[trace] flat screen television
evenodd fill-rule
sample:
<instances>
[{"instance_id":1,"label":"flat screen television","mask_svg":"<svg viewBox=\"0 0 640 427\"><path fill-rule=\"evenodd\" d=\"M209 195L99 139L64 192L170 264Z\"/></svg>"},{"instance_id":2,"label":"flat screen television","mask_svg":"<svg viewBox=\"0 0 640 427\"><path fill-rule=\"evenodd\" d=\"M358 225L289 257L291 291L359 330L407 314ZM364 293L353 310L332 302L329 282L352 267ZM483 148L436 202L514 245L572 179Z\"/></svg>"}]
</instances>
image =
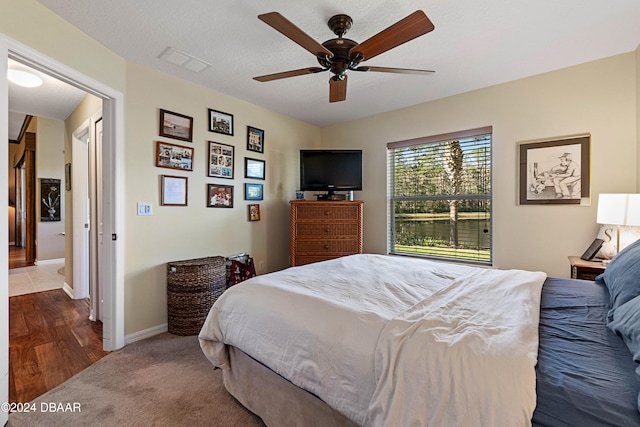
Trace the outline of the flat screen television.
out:
<instances>
[{"instance_id":1,"label":"flat screen television","mask_svg":"<svg viewBox=\"0 0 640 427\"><path fill-rule=\"evenodd\" d=\"M300 190L305 191L327 191L330 195L336 191L345 191L362 190L362 150L316 150L304 149L300 151Z\"/></svg>"}]
</instances>

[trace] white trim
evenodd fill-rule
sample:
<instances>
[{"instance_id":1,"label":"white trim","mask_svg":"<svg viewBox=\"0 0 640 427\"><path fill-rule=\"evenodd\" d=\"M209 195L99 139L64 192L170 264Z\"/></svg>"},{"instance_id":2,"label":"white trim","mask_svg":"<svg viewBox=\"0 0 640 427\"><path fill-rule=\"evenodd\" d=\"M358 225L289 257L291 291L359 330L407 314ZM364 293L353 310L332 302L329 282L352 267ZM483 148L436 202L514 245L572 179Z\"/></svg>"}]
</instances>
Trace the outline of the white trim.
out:
<instances>
[{"instance_id":1,"label":"white trim","mask_svg":"<svg viewBox=\"0 0 640 427\"><path fill-rule=\"evenodd\" d=\"M126 336L125 339L126 344L130 344L134 342L149 338L163 333L168 332L168 324L166 323L148 329L142 330Z\"/></svg>"},{"instance_id":2,"label":"white trim","mask_svg":"<svg viewBox=\"0 0 640 427\"><path fill-rule=\"evenodd\" d=\"M90 257L89 264L90 287L89 291L90 299L90 319L103 321L103 299L102 272L103 266L101 265L103 241L102 201L102 129L98 139L97 127L103 128L102 108L90 117L90 133L88 178L89 186L89 198L91 202L89 210L91 227L89 234Z\"/></svg>"},{"instance_id":3,"label":"white trim","mask_svg":"<svg viewBox=\"0 0 640 427\"><path fill-rule=\"evenodd\" d=\"M0 48L2 75L6 77L7 62L7 54L36 69L43 71L94 95L103 98L104 144L104 229L106 236L117 235L117 240L106 239L103 258L104 274L103 282L104 294L103 348L109 352L125 346L124 331L124 209L124 94L31 48L0 33ZM8 140L6 127L8 116L7 106L8 92L6 78L2 78L0 85L0 136L5 135L4 141ZM0 277L8 277L7 265L5 261L0 268ZM0 339L0 352L9 347L4 345ZM0 363L0 376L5 372L4 366ZM0 304L9 305L7 296ZM6 237L7 230L3 230L0 235ZM0 221L8 214L0 214ZM0 253L7 253L5 247ZM1 308L0 316L5 317ZM4 387L5 383L0 385L0 389ZM9 176L7 171L3 176ZM6 159L6 154L1 157Z\"/></svg>"},{"instance_id":4,"label":"white trim","mask_svg":"<svg viewBox=\"0 0 640 427\"><path fill-rule=\"evenodd\" d=\"M4 38L0 38L0 199L4 200L8 198L8 108L8 85L7 81L8 53L8 43ZM9 295L8 286L2 285L0 291L0 403L9 402L9 323ZM0 283L8 283L8 246L0 245ZM8 228L4 224L0 229L0 241L8 241ZM0 209L0 223L8 224L8 209ZM0 426L4 426L8 420L8 411L0 411Z\"/></svg>"},{"instance_id":5,"label":"white trim","mask_svg":"<svg viewBox=\"0 0 640 427\"><path fill-rule=\"evenodd\" d=\"M103 278L103 296L104 302L103 325L111 325L110 329L103 328L103 336L104 350L111 351L125 346L124 327L124 199L125 192L124 185L124 96L119 93L103 103L103 219L104 246L102 254ZM112 240L110 236L116 236L116 240Z\"/></svg>"},{"instance_id":6,"label":"white trim","mask_svg":"<svg viewBox=\"0 0 640 427\"><path fill-rule=\"evenodd\" d=\"M65 262L65 259L63 258L59 258L57 259L37 260L35 262L36 265L44 265L61 263Z\"/></svg>"},{"instance_id":7,"label":"white trim","mask_svg":"<svg viewBox=\"0 0 640 427\"><path fill-rule=\"evenodd\" d=\"M72 299L74 299L73 290L73 288L65 281L63 285L62 290Z\"/></svg>"}]
</instances>

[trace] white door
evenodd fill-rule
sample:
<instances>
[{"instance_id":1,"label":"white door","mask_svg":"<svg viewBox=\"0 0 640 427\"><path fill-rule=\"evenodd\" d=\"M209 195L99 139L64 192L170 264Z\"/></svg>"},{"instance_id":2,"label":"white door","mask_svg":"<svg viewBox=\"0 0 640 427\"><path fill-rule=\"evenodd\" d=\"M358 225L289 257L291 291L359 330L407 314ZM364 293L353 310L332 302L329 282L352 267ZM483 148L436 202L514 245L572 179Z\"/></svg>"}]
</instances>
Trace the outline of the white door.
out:
<instances>
[{"instance_id":1,"label":"white door","mask_svg":"<svg viewBox=\"0 0 640 427\"><path fill-rule=\"evenodd\" d=\"M72 140L72 170L71 175L73 203L72 211L73 215L72 227L73 233L73 299L89 298L89 285L90 281L89 266L90 234L90 211L89 188L89 130L88 121L73 133Z\"/></svg>"},{"instance_id":2,"label":"white door","mask_svg":"<svg viewBox=\"0 0 640 427\"><path fill-rule=\"evenodd\" d=\"M95 225L91 231L90 251L91 255L90 261L91 281L90 294L92 319L103 321L103 306L104 302L102 288L102 266L103 242L102 193L102 158L103 124L101 113L91 118L93 126L93 131L90 144L90 180L91 188L90 192L91 206L91 222Z\"/></svg>"}]
</instances>

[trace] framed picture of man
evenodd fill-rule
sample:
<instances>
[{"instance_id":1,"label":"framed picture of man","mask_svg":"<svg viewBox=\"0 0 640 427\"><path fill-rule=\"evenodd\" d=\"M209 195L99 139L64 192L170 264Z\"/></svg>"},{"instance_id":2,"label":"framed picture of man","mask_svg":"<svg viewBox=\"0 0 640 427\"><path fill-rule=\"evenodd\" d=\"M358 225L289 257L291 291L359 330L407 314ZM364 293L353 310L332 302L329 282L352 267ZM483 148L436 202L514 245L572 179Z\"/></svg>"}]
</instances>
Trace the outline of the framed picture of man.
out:
<instances>
[{"instance_id":1,"label":"framed picture of man","mask_svg":"<svg viewBox=\"0 0 640 427\"><path fill-rule=\"evenodd\" d=\"M582 135L558 139L524 143L519 144L519 204L573 204L577 205L590 204L590 135Z\"/></svg>"}]
</instances>

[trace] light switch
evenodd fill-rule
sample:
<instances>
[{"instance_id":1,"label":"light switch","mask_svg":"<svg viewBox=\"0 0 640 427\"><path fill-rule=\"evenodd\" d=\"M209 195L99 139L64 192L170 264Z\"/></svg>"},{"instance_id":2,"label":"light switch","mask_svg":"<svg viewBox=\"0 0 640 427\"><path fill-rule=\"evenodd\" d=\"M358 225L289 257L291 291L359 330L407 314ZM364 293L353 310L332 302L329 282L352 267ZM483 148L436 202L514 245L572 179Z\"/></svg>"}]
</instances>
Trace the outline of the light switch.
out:
<instances>
[{"instance_id":1,"label":"light switch","mask_svg":"<svg viewBox=\"0 0 640 427\"><path fill-rule=\"evenodd\" d=\"M152 204L150 203L139 203L141 202L137 203L137 215L140 216L151 216L152 214Z\"/></svg>"}]
</instances>

